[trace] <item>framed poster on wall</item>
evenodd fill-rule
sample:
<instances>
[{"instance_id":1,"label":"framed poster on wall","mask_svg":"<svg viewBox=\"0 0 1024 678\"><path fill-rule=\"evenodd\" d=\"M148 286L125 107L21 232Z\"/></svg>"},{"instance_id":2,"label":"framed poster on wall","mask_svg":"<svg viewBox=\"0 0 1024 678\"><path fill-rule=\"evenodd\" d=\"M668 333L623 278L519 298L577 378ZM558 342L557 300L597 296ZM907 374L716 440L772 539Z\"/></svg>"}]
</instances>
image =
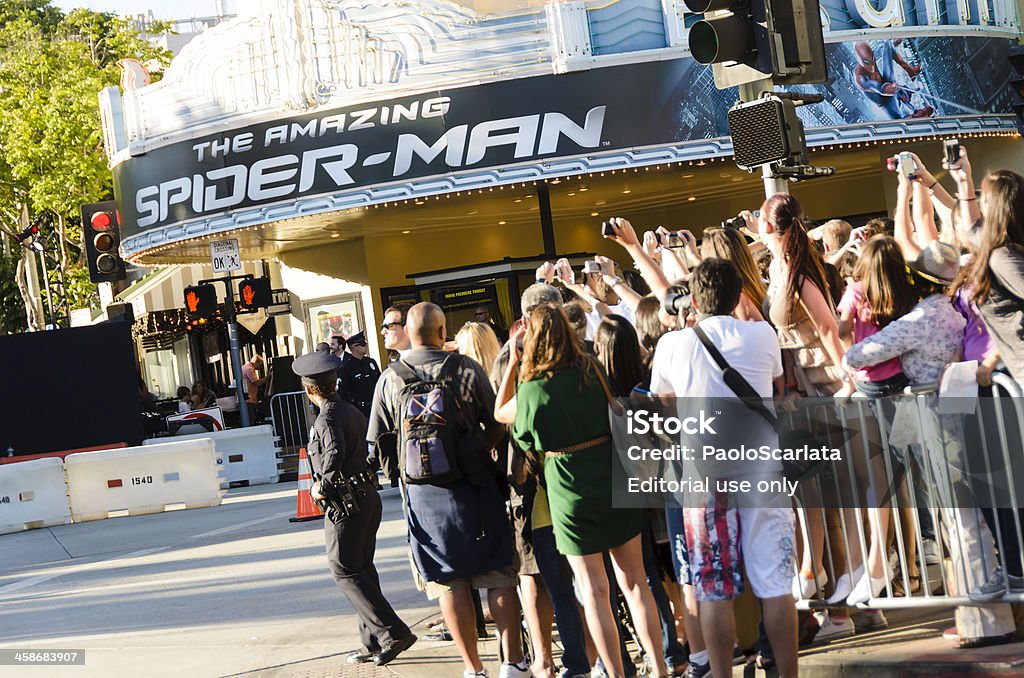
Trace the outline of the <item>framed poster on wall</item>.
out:
<instances>
[{"instance_id":1,"label":"framed poster on wall","mask_svg":"<svg viewBox=\"0 0 1024 678\"><path fill-rule=\"evenodd\" d=\"M365 329L361 298L358 292L331 298L308 301L304 303L307 334L310 351L320 342L330 343L331 335L341 335L347 338Z\"/></svg>"}]
</instances>

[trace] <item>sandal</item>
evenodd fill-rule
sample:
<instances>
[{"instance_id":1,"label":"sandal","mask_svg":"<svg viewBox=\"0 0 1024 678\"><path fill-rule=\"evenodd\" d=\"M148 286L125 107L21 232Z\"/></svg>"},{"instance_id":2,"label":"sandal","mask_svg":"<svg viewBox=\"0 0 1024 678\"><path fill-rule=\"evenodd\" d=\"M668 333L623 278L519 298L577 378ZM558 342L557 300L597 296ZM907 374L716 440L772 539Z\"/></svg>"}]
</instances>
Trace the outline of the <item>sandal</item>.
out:
<instances>
[{"instance_id":1,"label":"sandal","mask_svg":"<svg viewBox=\"0 0 1024 678\"><path fill-rule=\"evenodd\" d=\"M904 597L907 595L904 588L902 576L897 576L891 582L893 597ZM910 595L919 594L922 589L922 583L920 575L911 575L907 578L910 585Z\"/></svg>"}]
</instances>

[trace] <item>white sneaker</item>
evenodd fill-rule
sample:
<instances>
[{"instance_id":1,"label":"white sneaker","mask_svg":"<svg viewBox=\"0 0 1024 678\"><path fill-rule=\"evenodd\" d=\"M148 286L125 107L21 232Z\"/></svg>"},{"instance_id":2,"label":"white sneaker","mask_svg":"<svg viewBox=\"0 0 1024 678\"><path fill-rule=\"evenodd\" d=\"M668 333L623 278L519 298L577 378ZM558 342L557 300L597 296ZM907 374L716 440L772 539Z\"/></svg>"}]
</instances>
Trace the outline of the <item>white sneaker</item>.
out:
<instances>
[{"instance_id":1,"label":"white sneaker","mask_svg":"<svg viewBox=\"0 0 1024 678\"><path fill-rule=\"evenodd\" d=\"M880 630L888 628L888 624L883 612L877 609L861 609L859 623L855 623L855 627L858 632L864 632Z\"/></svg>"},{"instance_id":2,"label":"white sneaker","mask_svg":"<svg viewBox=\"0 0 1024 678\"><path fill-rule=\"evenodd\" d=\"M923 542L923 551L925 563L928 565L936 565L941 563L942 559L938 545L934 539L925 539Z\"/></svg>"},{"instance_id":3,"label":"white sneaker","mask_svg":"<svg viewBox=\"0 0 1024 678\"><path fill-rule=\"evenodd\" d=\"M489 674L485 668L478 672L468 669L464 670L463 678L489 678Z\"/></svg>"},{"instance_id":4,"label":"white sneaker","mask_svg":"<svg viewBox=\"0 0 1024 678\"><path fill-rule=\"evenodd\" d=\"M499 673L499 678L532 678L533 676L528 664L523 668L512 663L508 662L502 662Z\"/></svg>"},{"instance_id":5,"label":"white sneaker","mask_svg":"<svg viewBox=\"0 0 1024 678\"><path fill-rule=\"evenodd\" d=\"M823 589L828 581L827 573L823 572L818 573L816 579L808 576L801 571L794 575L792 591L794 598L798 600L809 599L816 595L819 589Z\"/></svg>"},{"instance_id":6,"label":"white sneaker","mask_svg":"<svg viewBox=\"0 0 1024 678\"><path fill-rule=\"evenodd\" d=\"M820 627L813 639L812 644L834 640L849 637L855 635L855 626L853 620L848 617L834 618L826 611L813 612L815 618L818 622Z\"/></svg>"}]
</instances>

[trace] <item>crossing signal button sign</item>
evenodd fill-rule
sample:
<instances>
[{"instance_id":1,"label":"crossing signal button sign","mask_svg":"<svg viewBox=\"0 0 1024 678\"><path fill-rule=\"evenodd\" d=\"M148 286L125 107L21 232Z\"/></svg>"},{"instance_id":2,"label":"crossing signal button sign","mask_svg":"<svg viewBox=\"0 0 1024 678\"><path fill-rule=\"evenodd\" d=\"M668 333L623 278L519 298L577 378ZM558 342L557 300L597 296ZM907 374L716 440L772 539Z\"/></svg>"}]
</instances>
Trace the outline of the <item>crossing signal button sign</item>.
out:
<instances>
[{"instance_id":1,"label":"crossing signal button sign","mask_svg":"<svg viewBox=\"0 0 1024 678\"><path fill-rule=\"evenodd\" d=\"M240 284L238 288L239 297L242 308L253 311L269 306L272 302L272 292L269 278L244 279Z\"/></svg>"},{"instance_id":2,"label":"crossing signal button sign","mask_svg":"<svg viewBox=\"0 0 1024 678\"><path fill-rule=\"evenodd\" d=\"M190 318L196 318L210 316L214 314L217 310L218 304L215 286L208 284L194 286L186 287L184 292L186 312Z\"/></svg>"}]
</instances>

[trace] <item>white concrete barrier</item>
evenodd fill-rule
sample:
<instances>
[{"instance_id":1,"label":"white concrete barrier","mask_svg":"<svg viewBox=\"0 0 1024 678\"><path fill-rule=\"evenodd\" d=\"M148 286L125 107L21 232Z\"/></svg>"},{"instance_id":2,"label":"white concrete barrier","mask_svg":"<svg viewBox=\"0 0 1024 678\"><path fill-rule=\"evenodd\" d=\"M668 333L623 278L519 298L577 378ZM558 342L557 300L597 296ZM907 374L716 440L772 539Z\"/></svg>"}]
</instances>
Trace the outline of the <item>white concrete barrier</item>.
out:
<instances>
[{"instance_id":1,"label":"white concrete barrier","mask_svg":"<svg viewBox=\"0 0 1024 678\"><path fill-rule=\"evenodd\" d=\"M280 474L280 461L277 456L273 427L269 425L252 426L252 427L174 436L170 438L157 438L144 441L144 445L160 444L169 440L180 441L196 440L206 438L214 442L218 459L223 465L223 479L225 488L229 483L268 484L277 482Z\"/></svg>"},{"instance_id":2,"label":"white concrete barrier","mask_svg":"<svg viewBox=\"0 0 1024 678\"><path fill-rule=\"evenodd\" d=\"M161 512L169 505L182 504L187 509L215 506L221 503L221 477L213 441L207 438L169 443L69 455L64 459L72 517L76 523L107 518L111 512L126 511L130 516Z\"/></svg>"},{"instance_id":3,"label":"white concrete barrier","mask_svg":"<svg viewBox=\"0 0 1024 678\"><path fill-rule=\"evenodd\" d=\"M0 534L69 523L71 519L62 460L58 458L45 458L0 466Z\"/></svg>"}]
</instances>

